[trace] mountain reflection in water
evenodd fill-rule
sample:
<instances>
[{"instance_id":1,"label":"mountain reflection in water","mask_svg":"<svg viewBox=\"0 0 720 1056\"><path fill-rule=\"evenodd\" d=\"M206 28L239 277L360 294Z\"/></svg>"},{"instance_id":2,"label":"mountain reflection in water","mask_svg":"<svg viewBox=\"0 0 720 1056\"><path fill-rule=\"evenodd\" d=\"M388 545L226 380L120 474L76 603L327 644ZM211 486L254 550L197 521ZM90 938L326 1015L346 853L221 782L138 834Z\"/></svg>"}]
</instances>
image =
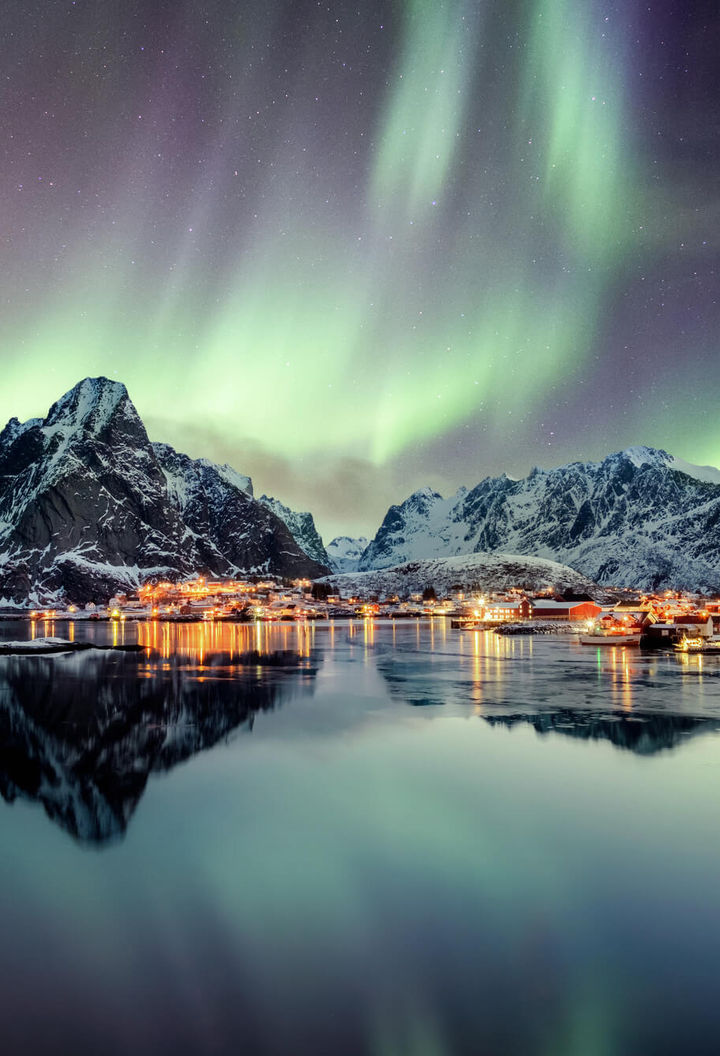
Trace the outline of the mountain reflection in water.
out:
<instances>
[{"instance_id":1,"label":"mountain reflection in water","mask_svg":"<svg viewBox=\"0 0 720 1056\"><path fill-rule=\"evenodd\" d=\"M582 740L604 740L621 749L629 750L641 755L649 755L675 748L687 742L688 736L718 731L718 720L693 718L672 715L632 716L582 712L559 708L555 711L527 714L485 716L486 721L493 726L504 726L508 728L524 724L530 725L540 734L557 733Z\"/></svg>"},{"instance_id":2,"label":"mountain reflection in water","mask_svg":"<svg viewBox=\"0 0 720 1056\"><path fill-rule=\"evenodd\" d=\"M437 709L473 704L475 713L493 727L511 728L529 724L541 735L553 733L583 740L607 741L615 747L646 756L679 747L692 735L720 731L720 662L703 667L702 657L640 654L637 650L586 650L565 638L539 644L527 639L507 639L492 634L471 632L464 635L465 665L461 668L446 642L434 649L422 665L413 652L380 645L375 650L375 663L393 699L424 709L428 715L438 714Z\"/></svg>"},{"instance_id":3,"label":"mountain reflection in water","mask_svg":"<svg viewBox=\"0 0 720 1056\"><path fill-rule=\"evenodd\" d=\"M539 733L606 742L641 755L650 755L686 744L691 735L717 732L720 721L713 715L676 713L667 706L668 689L694 677L691 689L697 690L697 672L669 657L644 657L614 649L595 657L574 648L568 640L541 643L477 633L448 636L447 626L381 627L359 621L319 628L298 624L271 628L259 625L141 623L136 625L79 624L76 633L103 645L139 643L147 652L135 654L98 651L54 656L13 656L0 659L0 793L9 804L20 797L41 803L49 818L81 842L101 845L123 835L152 774L168 770L235 733L252 731L255 714L269 712L294 696L314 694L316 673L325 660L344 668L349 699L353 692L353 666L357 660L380 676L388 701L422 708L428 718L455 711L467 715L469 707L491 726L510 728L528 724ZM363 717L349 708L344 725L361 724ZM337 728L337 713L326 726ZM44 633L63 633L54 626Z\"/></svg>"},{"instance_id":4,"label":"mountain reflection in water","mask_svg":"<svg viewBox=\"0 0 720 1056\"><path fill-rule=\"evenodd\" d=\"M438 622L394 626L356 622L312 626L76 625L75 633L99 644L143 642L143 654L103 652L0 658L0 788L13 807L0 804L0 905L6 907L0 957L0 1033L3 1055L144 1056L288 1056L421 1056L618 1054L715 1056L720 1022L717 999L720 851L716 837L718 738L703 734L720 726L720 664L584 650L570 639L504 642L491 634L454 632ZM23 631L0 627L9 640Z\"/></svg>"},{"instance_id":5,"label":"mountain reflection in water","mask_svg":"<svg viewBox=\"0 0 720 1056\"><path fill-rule=\"evenodd\" d=\"M8 803L21 796L41 803L49 817L81 842L100 844L123 835L153 772L164 772L237 731L252 729L255 714L272 710L291 694L310 691L315 671L306 634L298 637L285 649L270 651L264 638L248 627L216 628L205 625L185 625L177 628L156 624L137 625L138 642L149 650L144 655L98 651L50 656L10 656L0 661L0 793ZM110 644L117 644L118 632L117 626L109 628Z\"/></svg>"}]
</instances>

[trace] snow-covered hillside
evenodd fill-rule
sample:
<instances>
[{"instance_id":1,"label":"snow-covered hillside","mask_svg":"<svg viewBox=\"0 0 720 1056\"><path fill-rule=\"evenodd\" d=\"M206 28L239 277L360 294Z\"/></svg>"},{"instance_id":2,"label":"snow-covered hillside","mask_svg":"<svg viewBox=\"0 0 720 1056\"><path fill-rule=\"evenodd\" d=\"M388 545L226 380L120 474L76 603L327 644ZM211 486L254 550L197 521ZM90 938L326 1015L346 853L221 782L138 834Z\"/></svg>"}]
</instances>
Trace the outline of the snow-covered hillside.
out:
<instances>
[{"instance_id":1,"label":"snow-covered hillside","mask_svg":"<svg viewBox=\"0 0 720 1056\"><path fill-rule=\"evenodd\" d=\"M503 591L513 587L521 587L529 591L542 591L550 589L554 592L573 591L593 594L597 593L596 584L574 570L556 562L539 558L497 553L471 555L440 559L411 561L388 569L339 574L326 577L344 596L393 595L406 596L432 586L438 593L446 593L453 587L481 592Z\"/></svg>"}]
</instances>

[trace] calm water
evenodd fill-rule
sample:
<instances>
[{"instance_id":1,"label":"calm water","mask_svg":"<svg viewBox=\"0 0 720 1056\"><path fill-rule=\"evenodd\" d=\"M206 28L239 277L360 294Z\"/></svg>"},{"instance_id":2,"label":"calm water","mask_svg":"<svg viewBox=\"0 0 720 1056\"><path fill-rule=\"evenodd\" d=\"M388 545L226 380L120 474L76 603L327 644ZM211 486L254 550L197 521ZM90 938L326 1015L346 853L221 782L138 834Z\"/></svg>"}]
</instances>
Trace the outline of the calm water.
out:
<instances>
[{"instance_id":1,"label":"calm water","mask_svg":"<svg viewBox=\"0 0 720 1056\"><path fill-rule=\"evenodd\" d=\"M5 1054L300 1054L365 1056L596 1056L718 1053L720 1030L720 658L644 656L635 651L587 649L567 639L512 639L418 623L374 626L357 623L326 626L76 625L75 636L146 644L144 654L94 652L45 657L0 657L0 1047ZM26 637L28 627L0 624L3 639ZM68 637L66 624L42 630Z\"/></svg>"}]
</instances>

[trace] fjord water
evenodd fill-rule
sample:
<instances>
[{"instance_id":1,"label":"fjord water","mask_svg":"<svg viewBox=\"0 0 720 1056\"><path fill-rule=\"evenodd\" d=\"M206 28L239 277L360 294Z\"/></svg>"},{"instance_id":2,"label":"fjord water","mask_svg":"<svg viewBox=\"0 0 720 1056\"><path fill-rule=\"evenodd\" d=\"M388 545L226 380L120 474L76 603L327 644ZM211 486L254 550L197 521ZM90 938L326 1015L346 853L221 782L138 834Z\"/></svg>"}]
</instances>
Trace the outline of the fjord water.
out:
<instances>
[{"instance_id":1,"label":"fjord water","mask_svg":"<svg viewBox=\"0 0 720 1056\"><path fill-rule=\"evenodd\" d=\"M0 658L0 907L0 1034L3 1053L297 1053L395 1056L715 1053L720 1022L717 988L720 941L720 736L720 658L643 655L636 650L582 648L570 638L507 638L427 623L250 626L76 624L74 637L146 646L140 654L100 651ZM28 627L3 624L4 639L25 637ZM68 625L57 624L40 631L68 638Z\"/></svg>"}]
</instances>

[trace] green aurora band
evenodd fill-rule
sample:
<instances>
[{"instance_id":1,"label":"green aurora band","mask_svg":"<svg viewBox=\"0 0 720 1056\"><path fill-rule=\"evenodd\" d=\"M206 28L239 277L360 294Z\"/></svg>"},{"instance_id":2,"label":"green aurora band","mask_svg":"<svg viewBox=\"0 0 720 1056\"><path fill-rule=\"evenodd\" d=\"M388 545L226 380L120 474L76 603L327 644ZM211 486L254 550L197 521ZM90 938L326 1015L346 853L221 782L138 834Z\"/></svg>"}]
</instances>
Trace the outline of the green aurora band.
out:
<instances>
[{"instance_id":1,"label":"green aurora band","mask_svg":"<svg viewBox=\"0 0 720 1056\"><path fill-rule=\"evenodd\" d=\"M177 190L170 216L159 139L178 120L171 101L159 91L135 118L134 138L116 160L115 177L96 222L76 227L32 290L21 291L2 325L3 344L12 351L5 365L4 414L35 415L82 376L107 373L125 381L154 438L180 443L194 422L234 451L237 468L248 470L243 452L258 448L281 461L309 460L328 451L381 468L454 431L492 429L499 447L508 410L527 441L535 435L527 420L591 368L602 352L596 343L631 252L630 236L648 209L628 115L624 46L600 7L563 0L528 0L508 8L515 46L498 55L503 28L495 4L409 0L397 6L396 44L364 126L353 120L352 100L310 94L318 46L305 42L293 81L294 107L280 94L252 110L259 87L248 72L258 45L252 31L238 27L225 55L234 86L216 94L196 171ZM107 158L112 141L96 130L93 146ZM672 439L646 434L644 443ZM480 476L466 468L467 484Z\"/></svg>"}]
</instances>

